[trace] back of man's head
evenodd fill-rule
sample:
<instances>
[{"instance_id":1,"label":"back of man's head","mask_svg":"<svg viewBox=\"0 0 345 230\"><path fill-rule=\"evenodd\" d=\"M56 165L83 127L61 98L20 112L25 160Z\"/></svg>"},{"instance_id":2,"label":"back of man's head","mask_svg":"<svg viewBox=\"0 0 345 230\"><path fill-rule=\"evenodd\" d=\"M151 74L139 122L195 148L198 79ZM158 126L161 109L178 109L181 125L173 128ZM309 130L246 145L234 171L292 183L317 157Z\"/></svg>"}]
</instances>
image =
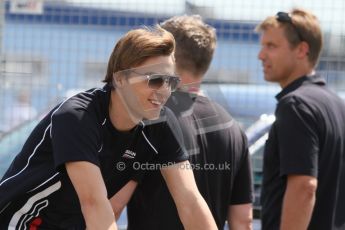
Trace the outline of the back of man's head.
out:
<instances>
[{"instance_id":1,"label":"back of man's head","mask_svg":"<svg viewBox=\"0 0 345 230\"><path fill-rule=\"evenodd\" d=\"M161 23L161 27L173 34L176 42L175 56L176 62L176 66L178 71L187 71L191 73L195 76L203 76L208 69L211 62L216 45L216 33L214 28L204 23L199 15L194 15L190 16L184 15L186 16L176 16L169 19Z\"/></svg>"}]
</instances>

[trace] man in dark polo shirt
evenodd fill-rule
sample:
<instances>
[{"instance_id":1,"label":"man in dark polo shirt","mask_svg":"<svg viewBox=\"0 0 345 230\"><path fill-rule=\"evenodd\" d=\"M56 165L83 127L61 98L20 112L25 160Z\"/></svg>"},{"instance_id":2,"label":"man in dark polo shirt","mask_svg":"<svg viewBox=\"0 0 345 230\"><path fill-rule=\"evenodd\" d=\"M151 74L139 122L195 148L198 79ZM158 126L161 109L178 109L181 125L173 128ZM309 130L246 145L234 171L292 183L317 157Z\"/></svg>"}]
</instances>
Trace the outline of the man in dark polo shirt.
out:
<instances>
[{"instance_id":1,"label":"man in dark polo shirt","mask_svg":"<svg viewBox=\"0 0 345 230\"><path fill-rule=\"evenodd\" d=\"M218 229L223 229L227 219L232 229L251 229L252 215L252 186L250 162L246 138L238 123L219 105L202 95L200 88L201 81L211 62L216 43L216 35L214 29L202 21L200 16L178 16L165 21L161 26L173 34L177 43L175 55L177 72L181 78L182 84L181 88L171 96L166 105L174 112L177 117L183 133L184 142L186 146L196 182L199 190L210 208L217 225ZM176 207L161 174L158 170L147 170L142 181L138 186L128 206L128 229L133 230L142 229L161 230L159 229L172 230L184 229L179 217Z\"/></svg>"},{"instance_id":2,"label":"man in dark polo shirt","mask_svg":"<svg viewBox=\"0 0 345 230\"><path fill-rule=\"evenodd\" d=\"M181 144L177 120L170 110L163 107L170 94L178 87L179 78L174 76L175 70L174 54L175 42L172 34L159 27L130 30L117 42L109 59L107 73L104 81L106 85L102 88L96 88L74 95L59 104L41 120L28 138L21 151L16 157L0 182L0 229L73 230L85 229L106 230L116 230L115 214L126 204L135 186L130 180L137 174L136 169L140 163L157 163L170 166L160 170L172 194L180 215L186 228L201 229L217 229L211 213L198 190L191 169L180 170L181 167L189 167L188 157Z\"/></svg>"},{"instance_id":3,"label":"man in dark polo shirt","mask_svg":"<svg viewBox=\"0 0 345 230\"><path fill-rule=\"evenodd\" d=\"M262 33L259 58L262 62L266 81L279 83L283 90L276 97L278 102L275 114L276 120L270 131L265 150L264 159L262 198L262 230L289 229L305 229L320 230L345 229L345 166L344 162L345 140L345 106L343 101L333 92L326 87L325 80L314 72L322 46L322 33L316 17L310 12L295 8L291 13L280 12L274 16L267 17L256 29Z\"/></svg>"}]
</instances>

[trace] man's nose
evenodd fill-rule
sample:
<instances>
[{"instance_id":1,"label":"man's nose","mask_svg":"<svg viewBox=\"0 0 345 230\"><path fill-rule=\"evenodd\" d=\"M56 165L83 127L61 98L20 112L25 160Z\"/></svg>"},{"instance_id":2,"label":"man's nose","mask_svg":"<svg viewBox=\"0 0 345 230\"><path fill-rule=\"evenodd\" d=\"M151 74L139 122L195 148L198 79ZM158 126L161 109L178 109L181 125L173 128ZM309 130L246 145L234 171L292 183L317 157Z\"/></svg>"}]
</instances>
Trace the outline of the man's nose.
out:
<instances>
[{"instance_id":1,"label":"man's nose","mask_svg":"<svg viewBox=\"0 0 345 230\"><path fill-rule=\"evenodd\" d=\"M258 58L259 60L263 60L265 56L264 51L264 50L265 49L261 48L258 54Z\"/></svg>"}]
</instances>

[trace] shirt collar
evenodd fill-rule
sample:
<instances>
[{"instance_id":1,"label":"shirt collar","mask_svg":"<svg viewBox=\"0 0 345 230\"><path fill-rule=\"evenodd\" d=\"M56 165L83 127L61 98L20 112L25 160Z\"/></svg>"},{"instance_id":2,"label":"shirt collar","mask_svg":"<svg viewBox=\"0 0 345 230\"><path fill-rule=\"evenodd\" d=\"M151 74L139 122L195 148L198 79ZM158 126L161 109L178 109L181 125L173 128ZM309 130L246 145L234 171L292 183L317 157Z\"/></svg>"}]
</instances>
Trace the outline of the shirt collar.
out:
<instances>
[{"instance_id":1,"label":"shirt collar","mask_svg":"<svg viewBox=\"0 0 345 230\"><path fill-rule=\"evenodd\" d=\"M315 75L306 75L299 78L292 82L284 88L281 91L281 92L276 95L276 99L279 100L284 96L289 93L295 90L301 86L302 85L310 84L325 85L326 83L325 79L319 75L317 74L313 74Z\"/></svg>"}]
</instances>

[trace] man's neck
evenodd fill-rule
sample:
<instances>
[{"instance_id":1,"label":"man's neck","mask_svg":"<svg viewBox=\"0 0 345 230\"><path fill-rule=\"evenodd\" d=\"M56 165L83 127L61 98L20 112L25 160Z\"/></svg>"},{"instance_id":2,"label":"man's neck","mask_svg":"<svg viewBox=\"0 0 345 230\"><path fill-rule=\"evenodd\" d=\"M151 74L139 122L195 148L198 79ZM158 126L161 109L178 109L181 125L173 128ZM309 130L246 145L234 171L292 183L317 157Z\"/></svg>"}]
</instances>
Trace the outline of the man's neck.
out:
<instances>
[{"instance_id":1,"label":"man's neck","mask_svg":"<svg viewBox=\"0 0 345 230\"><path fill-rule=\"evenodd\" d=\"M200 90L200 87L202 79L203 76L196 76L191 73L187 71L181 71L181 75L180 73L181 78L181 82L182 86L181 87L182 91L188 92L190 93L199 94Z\"/></svg>"},{"instance_id":2,"label":"man's neck","mask_svg":"<svg viewBox=\"0 0 345 230\"><path fill-rule=\"evenodd\" d=\"M283 81L279 82L281 88L284 88L294 81L304 76L309 76L314 74L315 73L314 68L313 68L308 65L304 65L306 66L301 66L301 67L296 69L295 71L290 74L290 77Z\"/></svg>"}]
</instances>

